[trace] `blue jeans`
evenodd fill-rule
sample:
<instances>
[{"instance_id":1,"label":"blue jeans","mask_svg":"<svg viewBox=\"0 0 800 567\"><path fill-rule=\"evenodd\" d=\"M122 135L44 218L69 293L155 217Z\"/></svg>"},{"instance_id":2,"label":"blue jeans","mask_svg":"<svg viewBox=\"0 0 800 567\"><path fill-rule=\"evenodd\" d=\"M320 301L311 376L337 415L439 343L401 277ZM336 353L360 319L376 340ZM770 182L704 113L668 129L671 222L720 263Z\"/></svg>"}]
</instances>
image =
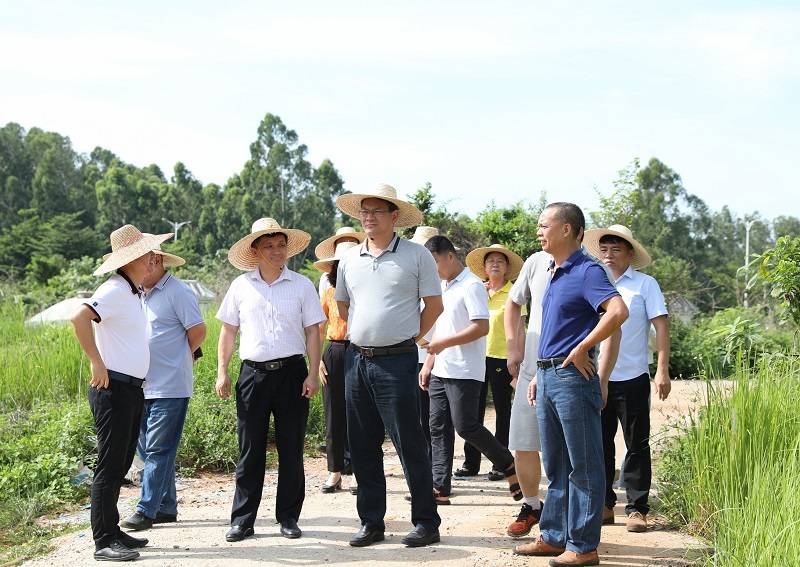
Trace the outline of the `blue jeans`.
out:
<instances>
[{"instance_id":1,"label":"blue jeans","mask_svg":"<svg viewBox=\"0 0 800 567\"><path fill-rule=\"evenodd\" d=\"M537 397L536 407L541 441L543 467L550 483L540 521L541 538L549 544L582 554L597 549L600 539L602 516L605 494L605 479L601 421L602 400L599 379L596 375L589 380L585 379L573 365L566 368L547 368L538 370Z\"/></svg>"},{"instance_id":2,"label":"blue jeans","mask_svg":"<svg viewBox=\"0 0 800 567\"><path fill-rule=\"evenodd\" d=\"M136 510L151 519L155 518L157 514L177 515L177 507L175 477L175 461L190 398L145 399L137 450L144 463L141 498Z\"/></svg>"}]
</instances>

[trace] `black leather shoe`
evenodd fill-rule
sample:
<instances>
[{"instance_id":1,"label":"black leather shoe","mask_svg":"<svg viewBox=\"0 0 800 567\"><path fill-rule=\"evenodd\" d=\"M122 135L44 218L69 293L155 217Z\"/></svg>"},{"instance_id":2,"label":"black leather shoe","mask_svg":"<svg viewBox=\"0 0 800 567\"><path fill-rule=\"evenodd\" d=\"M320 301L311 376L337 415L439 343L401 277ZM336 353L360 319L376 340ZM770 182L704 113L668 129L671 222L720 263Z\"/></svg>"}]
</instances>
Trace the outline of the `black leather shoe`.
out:
<instances>
[{"instance_id":1,"label":"black leather shoe","mask_svg":"<svg viewBox=\"0 0 800 567\"><path fill-rule=\"evenodd\" d=\"M135 560L140 556L139 552L133 550L127 547L118 541L114 540L109 546L95 551L94 554L94 559L100 561L113 561L118 562Z\"/></svg>"},{"instance_id":2,"label":"black leather shoe","mask_svg":"<svg viewBox=\"0 0 800 567\"><path fill-rule=\"evenodd\" d=\"M120 530L118 537L118 541L130 549L144 548L148 543L148 539L144 538L137 538L126 533Z\"/></svg>"},{"instance_id":3,"label":"black leather shoe","mask_svg":"<svg viewBox=\"0 0 800 567\"><path fill-rule=\"evenodd\" d=\"M462 467L453 472L453 478L458 480L462 480L464 479L473 477L478 475L480 471L473 471L464 467Z\"/></svg>"},{"instance_id":4,"label":"black leather shoe","mask_svg":"<svg viewBox=\"0 0 800 567\"><path fill-rule=\"evenodd\" d=\"M440 535L438 529L430 530L421 525L419 525L400 541L408 547L421 547L440 542Z\"/></svg>"},{"instance_id":5,"label":"black leather shoe","mask_svg":"<svg viewBox=\"0 0 800 567\"><path fill-rule=\"evenodd\" d=\"M140 512L138 511L133 514L121 522L121 526L133 531L139 531L152 528L153 520L149 518Z\"/></svg>"},{"instance_id":6,"label":"black leather shoe","mask_svg":"<svg viewBox=\"0 0 800 567\"><path fill-rule=\"evenodd\" d=\"M384 540L384 529L372 528L366 525L362 525L362 526L355 536L350 540L349 545L355 547L364 547Z\"/></svg>"},{"instance_id":7,"label":"black leather shoe","mask_svg":"<svg viewBox=\"0 0 800 567\"><path fill-rule=\"evenodd\" d=\"M287 519L280 522L281 526L280 531L283 536L287 538L292 539L300 538L302 534L301 530L298 526L296 520L292 519Z\"/></svg>"},{"instance_id":8,"label":"black leather shoe","mask_svg":"<svg viewBox=\"0 0 800 567\"><path fill-rule=\"evenodd\" d=\"M234 525L228 531L225 536L226 541L231 542L236 542L241 541L246 538L252 536L254 532L253 528L246 528L240 525Z\"/></svg>"},{"instance_id":9,"label":"black leather shoe","mask_svg":"<svg viewBox=\"0 0 800 567\"><path fill-rule=\"evenodd\" d=\"M158 512L155 519L153 520L153 524L173 523L177 521L177 514L173 515L174 514L163 514Z\"/></svg>"}]
</instances>

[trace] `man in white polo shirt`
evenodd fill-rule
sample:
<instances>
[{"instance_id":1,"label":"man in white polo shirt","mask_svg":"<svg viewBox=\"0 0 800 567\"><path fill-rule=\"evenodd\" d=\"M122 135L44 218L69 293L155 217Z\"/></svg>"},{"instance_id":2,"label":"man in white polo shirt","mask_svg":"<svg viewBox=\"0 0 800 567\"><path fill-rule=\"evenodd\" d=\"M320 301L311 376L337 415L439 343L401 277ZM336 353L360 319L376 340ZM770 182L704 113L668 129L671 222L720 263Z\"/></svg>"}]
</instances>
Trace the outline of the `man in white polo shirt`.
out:
<instances>
[{"instance_id":1,"label":"man in white polo shirt","mask_svg":"<svg viewBox=\"0 0 800 567\"><path fill-rule=\"evenodd\" d=\"M282 228L273 218L262 218L253 223L251 233L231 246L228 257L232 265L246 272L233 281L217 313L217 318L223 322L218 344L218 377L215 389L221 398L230 396L231 383L228 367L233 351L236 335L240 334L239 352L242 363L236 387L237 426L240 454L236 469L236 488L231 515L231 528L226 534L226 541L237 542L254 534L254 525L262 495L265 473L269 416L273 414L279 465L275 513L283 537L298 538L303 534L297 524L305 496L303 453L310 398L319 390L318 372L321 354L319 324L326 319L314 286L308 278L288 269L286 259L302 252L308 245L311 236L303 230ZM305 364L304 354L309 358L309 368Z\"/></svg>"},{"instance_id":2,"label":"man in white polo shirt","mask_svg":"<svg viewBox=\"0 0 800 567\"><path fill-rule=\"evenodd\" d=\"M648 497L651 484L650 425L650 384L648 338L651 324L655 327L658 359L654 382L654 389L660 400L665 400L670 392L669 362L670 346L668 314L663 295L657 282L653 277L637 271L652 262L648 251L634 238L627 226L613 225L607 228L586 231L585 248L602 261L612 274L614 283L629 310L629 317L621 327L622 335L617 359L609 380L607 403L601 414L606 478L606 493L603 524L613 524L616 495L613 489L615 465L615 438L618 422L621 423L627 450L621 469L621 478L626 491L626 527L629 532L643 532L647 530L646 517L649 510Z\"/></svg>"},{"instance_id":3,"label":"man in white polo shirt","mask_svg":"<svg viewBox=\"0 0 800 567\"><path fill-rule=\"evenodd\" d=\"M480 397L485 375L486 334L489 330L488 296L483 282L458 260L452 241L440 235L429 239L425 245L434 257L442 284L444 311L435 324L433 336L428 346L428 356L419 375L420 387L428 390L430 401L430 418L433 486L438 505L449 504L454 450L454 431L488 458L496 469L503 472L509 483L512 496L517 499L522 496L515 477L513 456L482 423L480 416Z\"/></svg>"},{"instance_id":4,"label":"man in white polo shirt","mask_svg":"<svg viewBox=\"0 0 800 567\"><path fill-rule=\"evenodd\" d=\"M149 354L147 320L140 296L142 283L152 270L153 250L172 235L145 235L132 225L126 225L112 232L110 239L112 251L93 275L100 275L115 271L75 313L72 320L78 341L91 363L91 377L88 395L97 433L98 455L91 490L91 522L95 548L94 559L106 561L129 561L140 556L133 548L146 546L147 540L134 538L120 530L117 503L123 478L133 461L143 407L143 386L149 367Z\"/></svg>"}]
</instances>

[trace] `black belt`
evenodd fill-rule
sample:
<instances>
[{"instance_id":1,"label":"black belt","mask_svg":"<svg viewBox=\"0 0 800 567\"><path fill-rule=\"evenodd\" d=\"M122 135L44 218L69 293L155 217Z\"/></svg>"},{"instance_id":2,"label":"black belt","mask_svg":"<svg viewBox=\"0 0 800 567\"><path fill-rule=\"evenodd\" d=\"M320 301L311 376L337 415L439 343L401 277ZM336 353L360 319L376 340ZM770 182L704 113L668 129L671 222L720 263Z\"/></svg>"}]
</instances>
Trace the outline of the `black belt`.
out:
<instances>
[{"instance_id":1,"label":"black belt","mask_svg":"<svg viewBox=\"0 0 800 567\"><path fill-rule=\"evenodd\" d=\"M566 359L566 357L558 357L556 358L546 359L537 361L537 367L541 369L561 367L561 366Z\"/></svg>"},{"instance_id":2,"label":"black belt","mask_svg":"<svg viewBox=\"0 0 800 567\"><path fill-rule=\"evenodd\" d=\"M336 339L328 339L329 344L330 343L337 344L347 345L351 342L347 339L340 339L342 340Z\"/></svg>"},{"instance_id":3,"label":"black belt","mask_svg":"<svg viewBox=\"0 0 800 567\"><path fill-rule=\"evenodd\" d=\"M364 347L351 343L352 347L363 356L370 358L378 356L384 356L411 353L412 352L417 353L417 347L413 339L409 339L393 345L381 347Z\"/></svg>"},{"instance_id":4,"label":"black belt","mask_svg":"<svg viewBox=\"0 0 800 567\"><path fill-rule=\"evenodd\" d=\"M304 359L303 355L293 355L293 356L266 361L261 362L259 361L244 360L243 363L248 366L255 369L261 370L274 371L299 362Z\"/></svg>"},{"instance_id":5,"label":"black belt","mask_svg":"<svg viewBox=\"0 0 800 567\"><path fill-rule=\"evenodd\" d=\"M108 369L107 371L109 378L118 382L130 384L141 388L146 381L123 373Z\"/></svg>"}]
</instances>

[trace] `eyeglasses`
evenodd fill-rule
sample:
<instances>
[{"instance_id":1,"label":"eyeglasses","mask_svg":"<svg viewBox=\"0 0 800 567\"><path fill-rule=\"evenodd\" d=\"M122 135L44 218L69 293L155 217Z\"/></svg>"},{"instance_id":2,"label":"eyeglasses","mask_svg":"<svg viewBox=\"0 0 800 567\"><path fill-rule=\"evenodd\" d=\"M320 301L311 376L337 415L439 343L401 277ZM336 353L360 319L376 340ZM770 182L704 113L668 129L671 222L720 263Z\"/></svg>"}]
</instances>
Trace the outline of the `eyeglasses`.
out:
<instances>
[{"instance_id":1,"label":"eyeglasses","mask_svg":"<svg viewBox=\"0 0 800 567\"><path fill-rule=\"evenodd\" d=\"M390 212L386 209L359 209L359 217L363 219L370 217L380 217Z\"/></svg>"}]
</instances>

